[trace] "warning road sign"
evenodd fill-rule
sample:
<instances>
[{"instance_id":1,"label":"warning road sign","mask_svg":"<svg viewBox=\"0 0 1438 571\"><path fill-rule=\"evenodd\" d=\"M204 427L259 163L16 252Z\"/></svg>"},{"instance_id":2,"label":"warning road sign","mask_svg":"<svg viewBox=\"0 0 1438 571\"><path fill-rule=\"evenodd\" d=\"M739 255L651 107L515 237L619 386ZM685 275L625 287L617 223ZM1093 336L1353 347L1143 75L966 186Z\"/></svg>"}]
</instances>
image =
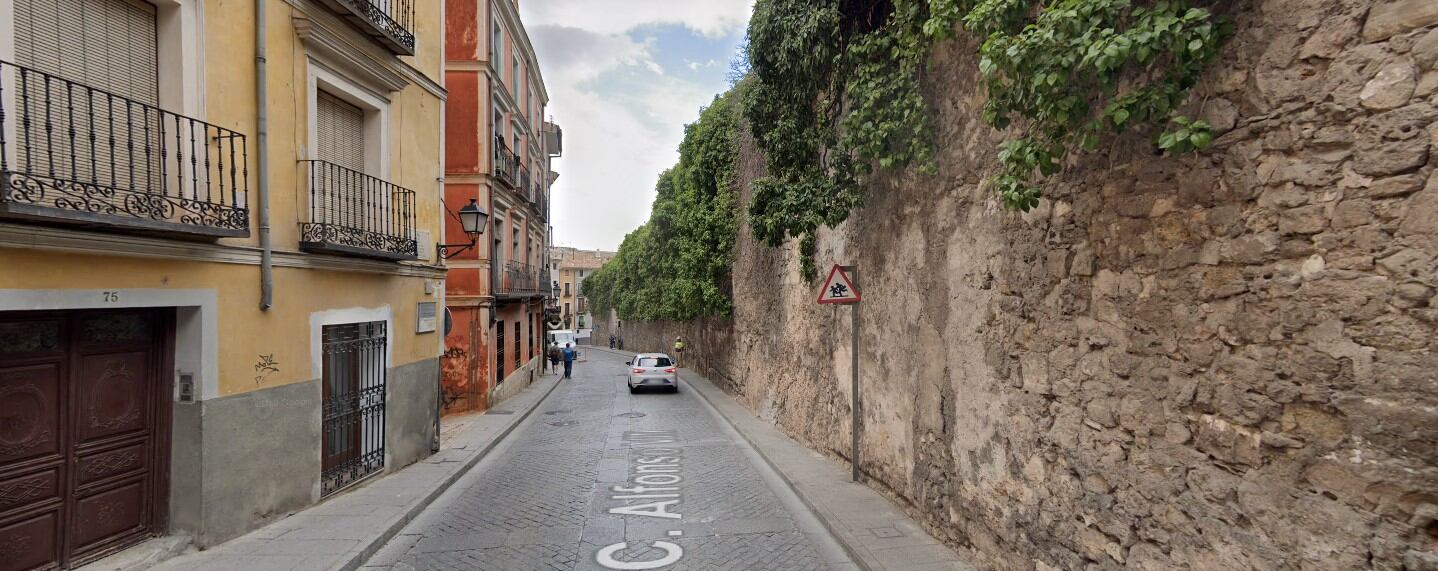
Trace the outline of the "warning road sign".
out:
<instances>
[{"instance_id":1,"label":"warning road sign","mask_svg":"<svg viewBox=\"0 0 1438 571\"><path fill-rule=\"evenodd\" d=\"M823 304L843 304L856 303L861 301L860 293L854 286L853 282L841 266L834 265L819 294L818 303Z\"/></svg>"}]
</instances>

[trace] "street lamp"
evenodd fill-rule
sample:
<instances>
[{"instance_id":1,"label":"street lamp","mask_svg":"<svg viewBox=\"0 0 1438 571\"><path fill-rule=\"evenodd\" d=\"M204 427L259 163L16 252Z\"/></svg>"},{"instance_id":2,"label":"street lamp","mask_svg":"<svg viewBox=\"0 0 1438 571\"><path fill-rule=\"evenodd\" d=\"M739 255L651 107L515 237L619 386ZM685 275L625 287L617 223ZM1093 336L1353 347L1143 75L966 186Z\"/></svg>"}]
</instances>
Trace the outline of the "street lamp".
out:
<instances>
[{"instance_id":1,"label":"street lamp","mask_svg":"<svg viewBox=\"0 0 1438 571\"><path fill-rule=\"evenodd\" d=\"M446 259L453 255L457 254L475 246L479 236L483 233L489 214L477 205L477 199L471 199L469 204L460 209L457 214L450 213L459 219L463 232L472 240L466 244L438 244L437 246L440 257ZM451 252L449 248L458 248Z\"/></svg>"}]
</instances>

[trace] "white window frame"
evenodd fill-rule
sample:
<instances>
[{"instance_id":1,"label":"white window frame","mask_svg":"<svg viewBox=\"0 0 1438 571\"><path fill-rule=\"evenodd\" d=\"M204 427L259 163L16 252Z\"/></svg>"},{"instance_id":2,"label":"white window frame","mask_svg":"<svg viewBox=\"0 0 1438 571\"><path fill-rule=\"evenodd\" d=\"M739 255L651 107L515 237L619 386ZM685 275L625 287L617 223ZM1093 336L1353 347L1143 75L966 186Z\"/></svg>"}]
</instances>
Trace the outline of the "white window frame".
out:
<instances>
[{"instance_id":1,"label":"white window frame","mask_svg":"<svg viewBox=\"0 0 1438 571\"><path fill-rule=\"evenodd\" d=\"M490 58L494 63L497 70L498 64L502 58L503 34L503 28L498 14L492 11L491 14L491 29L490 40L492 45L490 47Z\"/></svg>"},{"instance_id":2,"label":"white window frame","mask_svg":"<svg viewBox=\"0 0 1438 571\"><path fill-rule=\"evenodd\" d=\"M389 182L390 161L389 100L357 83L335 72L311 57L308 62L308 70L306 90L307 102L307 149L305 155L308 159L318 160L319 145L318 112L318 91L323 91L362 109L365 113L364 122L365 148L364 173Z\"/></svg>"},{"instance_id":3,"label":"white window frame","mask_svg":"<svg viewBox=\"0 0 1438 571\"><path fill-rule=\"evenodd\" d=\"M207 121L205 87L205 51L204 0L143 0L156 7L156 35L159 107L167 112ZM14 0L0 0L0 22L9 23L9 28L0 31L0 60L16 63ZM16 121L7 120L4 127L6 141L16 141ZM7 67L1 80L8 86L18 84L12 70ZM18 152L18 145L7 145L5 158L13 164ZM13 101L0 101L0 105L15 106ZM15 117L8 107L6 117Z\"/></svg>"}]
</instances>

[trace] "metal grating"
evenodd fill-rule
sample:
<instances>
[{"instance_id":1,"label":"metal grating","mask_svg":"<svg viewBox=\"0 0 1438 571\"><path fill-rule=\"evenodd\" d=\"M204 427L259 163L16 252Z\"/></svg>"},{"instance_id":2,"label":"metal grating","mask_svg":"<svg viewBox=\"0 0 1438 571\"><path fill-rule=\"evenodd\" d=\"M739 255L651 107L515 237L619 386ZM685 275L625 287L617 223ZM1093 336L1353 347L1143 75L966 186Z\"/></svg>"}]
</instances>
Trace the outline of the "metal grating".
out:
<instances>
[{"instance_id":1,"label":"metal grating","mask_svg":"<svg viewBox=\"0 0 1438 571\"><path fill-rule=\"evenodd\" d=\"M324 326L322 330L323 344L323 414L322 495L329 495L383 469L385 457L386 372L385 368L386 334L385 321Z\"/></svg>"}]
</instances>

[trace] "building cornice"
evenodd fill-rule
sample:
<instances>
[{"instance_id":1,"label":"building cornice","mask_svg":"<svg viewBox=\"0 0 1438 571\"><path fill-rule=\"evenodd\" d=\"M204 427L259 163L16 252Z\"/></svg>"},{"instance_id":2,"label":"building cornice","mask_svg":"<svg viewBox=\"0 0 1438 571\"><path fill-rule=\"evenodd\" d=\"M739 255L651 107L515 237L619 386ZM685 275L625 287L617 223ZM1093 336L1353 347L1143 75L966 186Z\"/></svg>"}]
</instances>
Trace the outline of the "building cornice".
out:
<instances>
[{"instance_id":1,"label":"building cornice","mask_svg":"<svg viewBox=\"0 0 1438 571\"><path fill-rule=\"evenodd\" d=\"M168 259L199 262L250 265L260 265L261 250L257 247L176 240L24 225L12 223L0 223L0 248L23 249L72 253L99 254L128 257ZM287 251L273 251L273 262L276 267L300 268L329 271L350 272L442 279L446 276L447 267L414 263L399 263Z\"/></svg>"},{"instance_id":2,"label":"building cornice","mask_svg":"<svg viewBox=\"0 0 1438 571\"><path fill-rule=\"evenodd\" d=\"M316 51L329 60L343 65L350 71L362 74L367 78L391 91L398 91L410 84L417 85L443 101L447 98L447 90L434 79L378 46L373 45L373 40L361 35L346 23L329 13L328 9L309 0L286 0L300 14L291 19L297 34L307 49Z\"/></svg>"}]
</instances>

